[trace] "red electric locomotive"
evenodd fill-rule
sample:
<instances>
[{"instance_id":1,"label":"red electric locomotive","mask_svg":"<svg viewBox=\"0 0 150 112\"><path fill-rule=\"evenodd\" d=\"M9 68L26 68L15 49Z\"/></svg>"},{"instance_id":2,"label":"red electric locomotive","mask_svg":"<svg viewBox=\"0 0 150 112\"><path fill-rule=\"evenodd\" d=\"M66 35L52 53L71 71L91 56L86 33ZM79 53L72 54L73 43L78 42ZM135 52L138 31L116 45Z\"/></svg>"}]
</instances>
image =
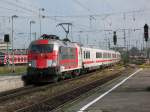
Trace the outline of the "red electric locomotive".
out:
<instances>
[{"instance_id":1,"label":"red electric locomotive","mask_svg":"<svg viewBox=\"0 0 150 112\"><path fill-rule=\"evenodd\" d=\"M58 37L54 35L46 35L46 34L41 37L43 38L32 42L29 47L28 61L28 65L27 74L21 78L27 83L46 82L52 81L56 81L60 78L66 77L65 76L66 71L68 73L75 74L81 68L80 55L81 55L80 46L76 43L72 43L68 41L60 41Z\"/></svg>"}]
</instances>

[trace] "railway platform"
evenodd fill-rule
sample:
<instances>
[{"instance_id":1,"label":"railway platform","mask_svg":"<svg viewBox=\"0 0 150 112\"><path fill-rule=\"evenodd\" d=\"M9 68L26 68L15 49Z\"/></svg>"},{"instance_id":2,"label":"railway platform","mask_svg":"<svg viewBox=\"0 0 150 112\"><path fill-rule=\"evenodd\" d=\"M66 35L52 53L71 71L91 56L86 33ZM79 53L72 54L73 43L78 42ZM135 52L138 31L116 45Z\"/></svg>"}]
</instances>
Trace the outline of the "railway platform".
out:
<instances>
[{"instance_id":1,"label":"railway platform","mask_svg":"<svg viewBox=\"0 0 150 112\"><path fill-rule=\"evenodd\" d=\"M1 76L0 77L0 92L2 92L10 90L19 88L24 86L24 84L22 80L21 79L21 75L17 76L18 75L14 76L10 74L9 75L5 76L7 75Z\"/></svg>"},{"instance_id":2,"label":"railway platform","mask_svg":"<svg viewBox=\"0 0 150 112\"><path fill-rule=\"evenodd\" d=\"M68 112L150 112L150 69L137 69L134 73L128 74L123 75L109 82L104 85L94 89L88 93L81 96L79 98L72 102L66 104L54 111L59 112L63 112L61 111Z\"/></svg>"}]
</instances>

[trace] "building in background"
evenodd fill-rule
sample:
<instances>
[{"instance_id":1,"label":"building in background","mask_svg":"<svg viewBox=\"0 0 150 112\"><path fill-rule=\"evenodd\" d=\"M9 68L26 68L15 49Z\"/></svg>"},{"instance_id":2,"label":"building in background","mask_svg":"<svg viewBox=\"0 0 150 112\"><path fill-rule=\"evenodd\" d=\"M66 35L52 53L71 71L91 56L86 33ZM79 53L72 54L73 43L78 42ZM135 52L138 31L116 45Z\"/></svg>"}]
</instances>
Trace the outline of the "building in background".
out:
<instances>
[{"instance_id":1,"label":"building in background","mask_svg":"<svg viewBox=\"0 0 150 112\"><path fill-rule=\"evenodd\" d=\"M0 39L0 51L7 50L7 43L5 43L3 39ZM11 49L11 45L12 44L8 43L8 49Z\"/></svg>"}]
</instances>

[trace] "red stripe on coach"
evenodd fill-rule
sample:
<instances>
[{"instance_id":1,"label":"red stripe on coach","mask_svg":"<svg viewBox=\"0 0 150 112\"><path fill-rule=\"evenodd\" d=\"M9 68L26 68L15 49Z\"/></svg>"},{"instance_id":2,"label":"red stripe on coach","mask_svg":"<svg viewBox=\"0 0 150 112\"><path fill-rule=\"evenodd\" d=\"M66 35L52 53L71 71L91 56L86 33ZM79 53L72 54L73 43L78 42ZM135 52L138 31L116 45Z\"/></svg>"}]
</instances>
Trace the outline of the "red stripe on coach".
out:
<instances>
[{"instance_id":1,"label":"red stripe on coach","mask_svg":"<svg viewBox=\"0 0 150 112\"><path fill-rule=\"evenodd\" d=\"M95 62L93 61L87 61L83 62L83 64L90 64Z\"/></svg>"}]
</instances>

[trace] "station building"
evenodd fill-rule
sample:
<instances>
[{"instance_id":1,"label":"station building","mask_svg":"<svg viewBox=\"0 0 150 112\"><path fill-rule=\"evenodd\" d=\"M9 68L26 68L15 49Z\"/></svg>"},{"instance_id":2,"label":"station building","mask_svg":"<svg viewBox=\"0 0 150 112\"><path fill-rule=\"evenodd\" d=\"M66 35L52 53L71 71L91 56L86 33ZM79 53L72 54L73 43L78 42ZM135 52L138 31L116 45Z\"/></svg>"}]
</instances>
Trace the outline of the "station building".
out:
<instances>
[{"instance_id":1,"label":"station building","mask_svg":"<svg viewBox=\"0 0 150 112\"><path fill-rule=\"evenodd\" d=\"M7 50L7 43L5 43L3 39L0 39L0 51ZM11 49L11 43L8 43L8 49Z\"/></svg>"}]
</instances>

